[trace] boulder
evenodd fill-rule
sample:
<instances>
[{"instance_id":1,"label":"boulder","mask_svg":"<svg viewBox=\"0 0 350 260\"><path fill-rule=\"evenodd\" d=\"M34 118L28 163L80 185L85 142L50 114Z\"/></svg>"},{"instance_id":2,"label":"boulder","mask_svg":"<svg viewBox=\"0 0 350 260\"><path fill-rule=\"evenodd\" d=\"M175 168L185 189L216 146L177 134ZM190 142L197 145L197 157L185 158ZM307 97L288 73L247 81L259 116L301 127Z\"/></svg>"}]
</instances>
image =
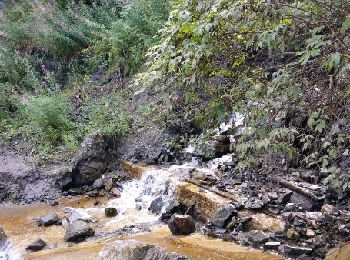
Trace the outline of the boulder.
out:
<instances>
[{"instance_id":1,"label":"boulder","mask_svg":"<svg viewBox=\"0 0 350 260\"><path fill-rule=\"evenodd\" d=\"M105 216L110 218L113 217L117 216L118 212L116 208L105 208Z\"/></svg>"},{"instance_id":2,"label":"boulder","mask_svg":"<svg viewBox=\"0 0 350 260\"><path fill-rule=\"evenodd\" d=\"M176 198L180 204L184 205L188 208L194 207L194 209L198 217L208 221L212 220L215 215L221 207L228 204L230 200L222 197L212 192L200 192L200 188L198 186L188 183L181 183L177 185L175 192Z\"/></svg>"},{"instance_id":3,"label":"boulder","mask_svg":"<svg viewBox=\"0 0 350 260\"><path fill-rule=\"evenodd\" d=\"M195 232L196 229L195 224L195 223L192 217L188 215L180 215L174 214L171 218L168 224L168 226L173 235L187 235Z\"/></svg>"},{"instance_id":4,"label":"boulder","mask_svg":"<svg viewBox=\"0 0 350 260\"><path fill-rule=\"evenodd\" d=\"M220 208L212 220L212 223L217 226L221 228L225 228L232 218L235 212L235 207L232 205L228 204Z\"/></svg>"},{"instance_id":5,"label":"boulder","mask_svg":"<svg viewBox=\"0 0 350 260\"><path fill-rule=\"evenodd\" d=\"M150 211L153 213L158 215L161 214L163 208L165 204L162 197L157 197L159 198L154 199L148 209Z\"/></svg>"},{"instance_id":6,"label":"boulder","mask_svg":"<svg viewBox=\"0 0 350 260\"><path fill-rule=\"evenodd\" d=\"M112 138L98 131L85 138L80 147L79 151L73 160L74 167L73 172L73 184L76 186L82 186L86 184L92 184L96 180L100 178L107 168L109 159L110 159L109 148L113 143Z\"/></svg>"},{"instance_id":7,"label":"boulder","mask_svg":"<svg viewBox=\"0 0 350 260\"><path fill-rule=\"evenodd\" d=\"M56 213L52 212L49 213L38 218L37 221L38 226L47 226L59 224L60 220L60 219Z\"/></svg>"},{"instance_id":8,"label":"boulder","mask_svg":"<svg viewBox=\"0 0 350 260\"><path fill-rule=\"evenodd\" d=\"M39 239L37 240L28 246L26 247L26 251L36 252L41 250L46 247L47 244L41 239Z\"/></svg>"},{"instance_id":9,"label":"boulder","mask_svg":"<svg viewBox=\"0 0 350 260\"><path fill-rule=\"evenodd\" d=\"M100 253L100 259L103 260L183 260L188 259L187 257L173 253L169 253L160 248L153 245L143 244L139 242L132 240L126 240L124 241L118 241L111 244L105 246Z\"/></svg>"},{"instance_id":10,"label":"boulder","mask_svg":"<svg viewBox=\"0 0 350 260\"><path fill-rule=\"evenodd\" d=\"M87 223L81 220L78 220L76 221L67 225L64 237L64 240L68 242L81 242L83 241L88 237L94 236L95 232L92 228L89 227Z\"/></svg>"}]
</instances>

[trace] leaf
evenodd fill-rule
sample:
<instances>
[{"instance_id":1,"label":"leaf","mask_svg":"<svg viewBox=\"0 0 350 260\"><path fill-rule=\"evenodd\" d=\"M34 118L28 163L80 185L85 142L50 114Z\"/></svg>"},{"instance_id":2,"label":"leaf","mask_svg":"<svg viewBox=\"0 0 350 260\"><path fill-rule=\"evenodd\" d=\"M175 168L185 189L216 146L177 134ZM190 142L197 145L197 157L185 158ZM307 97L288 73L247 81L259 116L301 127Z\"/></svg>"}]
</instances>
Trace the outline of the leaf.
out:
<instances>
[{"instance_id":1,"label":"leaf","mask_svg":"<svg viewBox=\"0 0 350 260\"><path fill-rule=\"evenodd\" d=\"M322 133L326 126L325 121L323 120L319 120L318 124L316 125L315 130L316 131L320 133Z\"/></svg>"},{"instance_id":2,"label":"leaf","mask_svg":"<svg viewBox=\"0 0 350 260\"><path fill-rule=\"evenodd\" d=\"M341 28L340 31L341 33L345 33L350 27L350 15L348 15L343 23Z\"/></svg>"},{"instance_id":3,"label":"leaf","mask_svg":"<svg viewBox=\"0 0 350 260\"><path fill-rule=\"evenodd\" d=\"M328 72L331 72L335 70L339 67L341 59L341 54L337 52L332 54L331 54L329 58L327 59L326 64L326 65Z\"/></svg>"}]
</instances>

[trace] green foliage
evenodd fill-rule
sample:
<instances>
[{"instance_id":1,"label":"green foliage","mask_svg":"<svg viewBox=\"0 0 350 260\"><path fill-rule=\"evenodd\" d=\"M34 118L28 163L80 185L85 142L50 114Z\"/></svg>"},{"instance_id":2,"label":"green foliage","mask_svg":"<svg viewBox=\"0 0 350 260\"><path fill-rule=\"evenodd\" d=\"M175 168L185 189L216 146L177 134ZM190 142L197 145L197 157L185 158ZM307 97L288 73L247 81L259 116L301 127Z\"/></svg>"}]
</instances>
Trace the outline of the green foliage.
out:
<instances>
[{"instance_id":1,"label":"green foliage","mask_svg":"<svg viewBox=\"0 0 350 260\"><path fill-rule=\"evenodd\" d=\"M70 1L62 0L49 1L43 0L19 0L9 2L4 10L0 10L0 119L1 135L12 136L18 134L25 134L41 154L54 152L57 147L63 146L74 149L85 135L98 129L111 134L124 134L129 131L131 119L124 108L125 95L115 91L96 97L92 94L94 85L118 79L122 82L141 68L144 61L146 50L157 40L155 36L168 17L169 1L145 0L137 0L130 3L119 0ZM90 89L77 115L72 113L72 103L68 95L88 86ZM96 81L93 75L98 75Z\"/></svg>"},{"instance_id":2,"label":"green foliage","mask_svg":"<svg viewBox=\"0 0 350 260\"><path fill-rule=\"evenodd\" d=\"M350 5L349 1L331 0L293 2L277 1L179 0L174 2L168 21L161 31L162 36L158 44L149 49L147 71L138 75L135 83L141 85L146 84L153 85L161 81L162 90L181 96L182 120L195 120L204 127L214 126L219 122L225 121L234 111L245 115L245 129L236 147L240 160L239 168L243 169L260 163L268 154L275 155L283 154L289 159L309 167L327 167L334 162L342 145L335 143L332 133L332 125L338 121L341 114L343 122L349 121L349 96L346 91L349 85L349 51L350 41L348 36ZM340 123L338 136L346 131L346 124ZM329 142L332 146L320 149L325 142ZM169 108L168 112L180 111Z\"/></svg>"},{"instance_id":3,"label":"green foliage","mask_svg":"<svg viewBox=\"0 0 350 260\"><path fill-rule=\"evenodd\" d=\"M131 117L128 113L125 108L125 96L122 92L115 91L114 93L110 93L108 96L104 96L96 100L92 100L85 105L83 109L87 119L84 123L84 132L89 133L99 130L105 133L113 135L122 135L126 134L130 131L131 123Z\"/></svg>"},{"instance_id":4,"label":"green foliage","mask_svg":"<svg viewBox=\"0 0 350 260\"><path fill-rule=\"evenodd\" d=\"M76 126L72 120L72 107L65 96L61 95L52 95L50 96L43 96L31 98L25 108L23 113L26 120L26 123L23 128L27 136L38 148L39 152L47 153L53 150L55 146L58 146L64 144L73 149L77 144L77 140L75 134Z\"/></svg>"}]
</instances>

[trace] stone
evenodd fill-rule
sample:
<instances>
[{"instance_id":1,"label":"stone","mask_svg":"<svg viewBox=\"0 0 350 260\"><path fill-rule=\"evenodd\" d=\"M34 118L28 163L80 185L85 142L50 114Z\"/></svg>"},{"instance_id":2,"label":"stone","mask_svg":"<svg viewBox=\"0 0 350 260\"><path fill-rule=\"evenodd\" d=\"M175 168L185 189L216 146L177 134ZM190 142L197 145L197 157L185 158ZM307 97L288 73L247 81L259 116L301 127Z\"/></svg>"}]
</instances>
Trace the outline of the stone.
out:
<instances>
[{"instance_id":1,"label":"stone","mask_svg":"<svg viewBox=\"0 0 350 260\"><path fill-rule=\"evenodd\" d=\"M300 247L288 245L285 245L284 248L284 250L287 255L294 256L298 256L306 254L308 254L312 253L313 249L312 248L304 247Z\"/></svg>"},{"instance_id":2,"label":"stone","mask_svg":"<svg viewBox=\"0 0 350 260\"><path fill-rule=\"evenodd\" d=\"M51 212L47 214L38 218L37 221L38 226L46 226L55 225L59 223L60 221L60 219L56 213L52 212Z\"/></svg>"},{"instance_id":3,"label":"stone","mask_svg":"<svg viewBox=\"0 0 350 260\"><path fill-rule=\"evenodd\" d=\"M6 241L7 240L7 236L2 226L0 224L0 245Z\"/></svg>"},{"instance_id":4,"label":"stone","mask_svg":"<svg viewBox=\"0 0 350 260\"><path fill-rule=\"evenodd\" d=\"M163 208L165 203L164 202L162 197L157 197L159 198L154 199L151 203L148 209L150 211L153 213L158 215L161 214Z\"/></svg>"},{"instance_id":5,"label":"stone","mask_svg":"<svg viewBox=\"0 0 350 260\"><path fill-rule=\"evenodd\" d=\"M81 220L86 222L90 222L91 220L91 216L86 212L82 211L78 209L72 208L66 208L64 209L66 217L69 223L72 223L78 220Z\"/></svg>"},{"instance_id":6,"label":"stone","mask_svg":"<svg viewBox=\"0 0 350 260\"><path fill-rule=\"evenodd\" d=\"M235 207L232 205L228 204L220 208L212 220L212 223L218 227L222 228L226 227L232 218L235 212Z\"/></svg>"},{"instance_id":7,"label":"stone","mask_svg":"<svg viewBox=\"0 0 350 260\"><path fill-rule=\"evenodd\" d=\"M216 182L218 179L216 175L212 172L208 170L195 169L190 175L191 177L192 178L198 181L204 182L212 184Z\"/></svg>"},{"instance_id":8,"label":"stone","mask_svg":"<svg viewBox=\"0 0 350 260\"><path fill-rule=\"evenodd\" d=\"M324 204L321 209L321 212L324 213L331 214L334 208L335 207L329 204Z\"/></svg>"},{"instance_id":9,"label":"stone","mask_svg":"<svg viewBox=\"0 0 350 260\"><path fill-rule=\"evenodd\" d=\"M115 188L112 188L110 191L111 195L116 198L117 198L121 197L121 193L120 193L119 189Z\"/></svg>"},{"instance_id":10,"label":"stone","mask_svg":"<svg viewBox=\"0 0 350 260\"><path fill-rule=\"evenodd\" d=\"M278 199L278 203L282 204L286 204L289 200L291 197L293 193L292 191L285 191L284 193L280 194Z\"/></svg>"},{"instance_id":11,"label":"stone","mask_svg":"<svg viewBox=\"0 0 350 260\"><path fill-rule=\"evenodd\" d=\"M256 246L263 244L269 240L270 236L270 235L261 231L255 230L253 231L247 232L246 235L250 243L251 243Z\"/></svg>"},{"instance_id":12,"label":"stone","mask_svg":"<svg viewBox=\"0 0 350 260\"><path fill-rule=\"evenodd\" d=\"M292 240L298 240L300 236L299 237L299 233L295 230L291 228L287 230L287 237Z\"/></svg>"},{"instance_id":13,"label":"stone","mask_svg":"<svg viewBox=\"0 0 350 260\"><path fill-rule=\"evenodd\" d=\"M26 251L36 252L41 250L46 247L47 244L41 239L39 239L37 240L28 246L26 247Z\"/></svg>"},{"instance_id":14,"label":"stone","mask_svg":"<svg viewBox=\"0 0 350 260\"><path fill-rule=\"evenodd\" d=\"M173 235L188 235L195 232L196 228L195 227L195 223L192 217L188 215L180 215L174 214L171 218L168 224L168 226Z\"/></svg>"},{"instance_id":15,"label":"stone","mask_svg":"<svg viewBox=\"0 0 350 260\"><path fill-rule=\"evenodd\" d=\"M72 188L68 190L69 194L74 195L80 195L84 194L84 191L80 188Z\"/></svg>"},{"instance_id":16,"label":"stone","mask_svg":"<svg viewBox=\"0 0 350 260\"><path fill-rule=\"evenodd\" d=\"M88 136L84 139L78 152L73 161L74 168L73 169L73 185L78 186L82 186L86 184L92 184L96 180L102 177L102 174L106 171L110 157L109 151L108 147L113 143L113 139L110 136L99 131L96 131Z\"/></svg>"},{"instance_id":17,"label":"stone","mask_svg":"<svg viewBox=\"0 0 350 260\"><path fill-rule=\"evenodd\" d=\"M300 173L298 172L293 172L290 174L294 177L299 178L300 177Z\"/></svg>"},{"instance_id":18,"label":"stone","mask_svg":"<svg viewBox=\"0 0 350 260\"><path fill-rule=\"evenodd\" d=\"M104 186L104 182L103 179L99 179L95 180L93 184L93 188L98 189L103 189L105 185Z\"/></svg>"},{"instance_id":19,"label":"stone","mask_svg":"<svg viewBox=\"0 0 350 260\"><path fill-rule=\"evenodd\" d=\"M273 217L263 213L252 214L250 210L246 212L240 212L238 213L240 217L246 217L247 215L251 217L251 221L247 224L247 228L250 230L260 230L266 232L274 232L283 231L284 229L284 222L280 219Z\"/></svg>"},{"instance_id":20,"label":"stone","mask_svg":"<svg viewBox=\"0 0 350 260\"><path fill-rule=\"evenodd\" d=\"M298 209L299 208L298 205L297 205L294 203L287 203L284 210L287 212L296 212Z\"/></svg>"},{"instance_id":21,"label":"stone","mask_svg":"<svg viewBox=\"0 0 350 260\"><path fill-rule=\"evenodd\" d=\"M315 237L316 234L315 233L312 229L307 229L306 232L306 236L309 237Z\"/></svg>"},{"instance_id":22,"label":"stone","mask_svg":"<svg viewBox=\"0 0 350 260\"><path fill-rule=\"evenodd\" d=\"M104 247L100 253L100 260L185 260L189 258L175 253L169 253L159 247L153 245L143 244L137 241L133 240L126 240L122 241L119 241L109 244Z\"/></svg>"},{"instance_id":23,"label":"stone","mask_svg":"<svg viewBox=\"0 0 350 260\"><path fill-rule=\"evenodd\" d=\"M264 245L264 249L267 250L279 250L277 249L281 246L281 242L266 242Z\"/></svg>"},{"instance_id":24,"label":"stone","mask_svg":"<svg viewBox=\"0 0 350 260\"><path fill-rule=\"evenodd\" d=\"M179 203L189 208L193 207L199 218L201 218L206 221L211 221L220 208L224 205L230 203L230 200L222 197L214 193L209 191L204 193L205 192L200 192L200 188L198 186L188 183L180 183L175 190L175 196Z\"/></svg>"},{"instance_id":25,"label":"stone","mask_svg":"<svg viewBox=\"0 0 350 260\"><path fill-rule=\"evenodd\" d=\"M81 220L77 220L77 221L68 224L65 231L64 240L67 242L81 242L85 240L85 239L94 235L95 231L90 227L89 227L87 223Z\"/></svg>"},{"instance_id":26,"label":"stone","mask_svg":"<svg viewBox=\"0 0 350 260\"><path fill-rule=\"evenodd\" d=\"M258 199L254 199L256 198L252 199L251 199L246 202L245 201L244 207L247 209L260 209L264 207L264 203L262 200Z\"/></svg>"},{"instance_id":27,"label":"stone","mask_svg":"<svg viewBox=\"0 0 350 260\"><path fill-rule=\"evenodd\" d=\"M105 216L109 218L114 217L118 215L118 212L116 208L105 208Z\"/></svg>"}]
</instances>

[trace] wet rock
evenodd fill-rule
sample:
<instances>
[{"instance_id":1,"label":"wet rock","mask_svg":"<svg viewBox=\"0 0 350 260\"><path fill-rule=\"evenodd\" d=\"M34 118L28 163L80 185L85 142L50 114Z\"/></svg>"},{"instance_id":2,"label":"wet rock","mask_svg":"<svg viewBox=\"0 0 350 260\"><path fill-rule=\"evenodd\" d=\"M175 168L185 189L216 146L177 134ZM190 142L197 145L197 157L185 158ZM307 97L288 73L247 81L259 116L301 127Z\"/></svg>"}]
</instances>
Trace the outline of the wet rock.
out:
<instances>
[{"instance_id":1,"label":"wet rock","mask_svg":"<svg viewBox=\"0 0 350 260\"><path fill-rule=\"evenodd\" d=\"M105 208L105 216L109 218L117 216L118 212L116 208Z\"/></svg>"},{"instance_id":2,"label":"wet rock","mask_svg":"<svg viewBox=\"0 0 350 260\"><path fill-rule=\"evenodd\" d=\"M212 223L217 226L221 228L226 227L232 218L235 212L235 208L234 206L229 204L230 205L226 205L220 208L212 220Z\"/></svg>"},{"instance_id":3,"label":"wet rock","mask_svg":"<svg viewBox=\"0 0 350 260\"><path fill-rule=\"evenodd\" d=\"M41 250L46 247L47 244L42 239L38 239L27 247L26 246L26 251L36 252Z\"/></svg>"},{"instance_id":4,"label":"wet rock","mask_svg":"<svg viewBox=\"0 0 350 260\"><path fill-rule=\"evenodd\" d=\"M270 235L261 231L255 230L254 231L250 231L245 233L242 233L238 236L240 240L241 240L246 243L253 244L251 245L257 246L261 244L263 244L269 240L270 236Z\"/></svg>"},{"instance_id":5,"label":"wet rock","mask_svg":"<svg viewBox=\"0 0 350 260\"><path fill-rule=\"evenodd\" d=\"M65 231L64 240L68 242L81 242L85 240L85 239L94 235L95 231L90 227L89 227L87 223L81 220L77 220L77 221L68 224Z\"/></svg>"},{"instance_id":6,"label":"wet rock","mask_svg":"<svg viewBox=\"0 0 350 260\"><path fill-rule=\"evenodd\" d=\"M188 215L180 215L174 214L171 218L168 224L168 226L173 235L187 235L195 232L195 223L192 217Z\"/></svg>"},{"instance_id":7,"label":"wet rock","mask_svg":"<svg viewBox=\"0 0 350 260\"><path fill-rule=\"evenodd\" d=\"M312 248L304 247L300 247L288 245L285 245L284 248L284 250L287 255L294 256L298 256L306 254L306 255L312 253Z\"/></svg>"},{"instance_id":8,"label":"wet rock","mask_svg":"<svg viewBox=\"0 0 350 260\"><path fill-rule=\"evenodd\" d=\"M159 247L153 245L143 244L139 242L132 240L127 240L125 241L118 241L114 243L108 245L104 247L100 253L100 259L103 260L153 260L157 259L158 260L185 260L189 258L183 256L173 253L169 253L165 251Z\"/></svg>"},{"instance_id":9,"label":"wet rock","mask_svg":"<svg viewBox=\"0 0 350 260\"><path fill-rule=\"evenodd\" d=\"M278 199L278 203L282 204L286 204L289 200L291 197L293 193L292 191L285 191L284 193L280 194Z\"/></svg>"},{"instance_id":10,"label":"wet rock","mask_svg":"<svg viewBox=\"0 0 350 260\"><path fill-rule=\"evenodd\" d=\"M6 241L7 239L7 235L6 235L4 230L2 226L0 224L0 245Z\"/></svg>"},{"instance_id":11,"label":"wet rock","mask_svg":"<svg viewBox=\"0 0 350 260\"><path fill-rule=\"evenodd\" d=\"M312 229L307 229L306 232L306 236L309 237L315 237L316 234L315 233Z\"/></svg>"},{"instance_id":12,"label":"wet rock","mask_svg":"<svg viewBox=\"0 0 350 260\"><path fill-rule=\"evenodd\" d=\"M91 217L88 213L81 211L77 210L79 209L69 208L65 208L65 212L68 222L72 223L78 220L83 220L81 221L89 222L91 221Z\"/></svg>"},{"instance_id":13,"label":"wet rock","mask_svg":"<svg viewBox=\"0 0 350 260\"><path fill-rule=\"evenodd\" d=\"M140 179L142 174L146 169L144 166L132 163L133 162L123 161L121 165L123 169L128 175L130 177L133 179Z\"/></svg>"},{"instance_id":14,"label":"wet rock","mask_svg":"<svg viewBox=\"0 0 350 260\"><path fill-rule=\"evenodd\" d=\"M300 210L298 205L294 203L287 203L284 210L287 212L295 212Z\"/></svg>"},{"instance_id":15,"label":"wet rock","mask_svg":"<svg viewBox=\"0 0 350 260\"><path fill-rule=\"evenodd\" d=\"M37 221L38 226L46 226L55 225L59 223L60 221L60 219L56 213L52 212L51 212L47 214L38 218Z\"/></svg>"},{"instance_id":16,"label":"wet rock","mask_svg":"<svg viewBox=\"0 0 350 260\"><path fill-rule=\"evenodd\" d=\"M95 180L93 184L93 188L98 189L103 189L105 185L104 186L104 182L103 179L99 179Z\"/></svg>"},{"instance_id":17,"label":"wet rock","mask_svg":"<svg viewBox=\"0 0 350 260\"><path fill-rule=\"evenodd\" d=\"M277 249L281 246L281 242L266 242L264 245L264 249L267 250L279 250Z\"/></svg>"},{"instance_id":18,"label":"wet rock","mask_svg":"<svg viewBox=\"0 0 350 260\"><path fill-rule=\"evenodd\" d=\"M254 198L253 198L249 199L249 200L245 202L244 207L247 209L260 209L264 207L264 202L262 200Z\"/></svg>"},{"instance_id":19,"label":"wet rock","mask_svg":"<svg viewBox=\"0 0 350 260\"><path fill-rule=\"evenodd\" d=\"M211 220L222 206L227 204L231 201L209 191L204 193L199 191L200 189L198 186L187 183L177 185L175 192L176 198L180 203L188 208L192 208L194 204L194 209L197 215L201 218L207 221Z\"/></svg>"},{"instance_id":20,"label":"wet rock","mask_svg":"<svg viewBox=\"0 0 350 260\"><path fill-rule=\"evenodd\" d=\"M77 186L81 186L85 184L90 184L102 176L102 174L106 171L108 164L108 160L110 156L108 152L109 150L109 146L114 143L109 136L97 131L85 138L81 145L80 149L78 153L73 160L74 167L73 174L73 184Z\"/></svg>"},{"instance_id":21,"label":"wet rock","mask_svg":"<svg viewBox=\"0 0 350 260\"><path fill-rule=\"evenodd\" d=\"M72 188L68 190L69 194L74 195L80 195L84 194L84 191L80 188Z\"/></svg>"},{"instance_id":22,"label":"wet rock","mask_svg":"<svg viewBox=\"0 0 350 260\"><path fill-rule=\"evenodd\" d=\"M191 178L192 178L198 181L205 182L211 184L215 183L218 179L213 172L212 172L208 170L197 169L190 173Z\"/></svg>"},{"instance_id":23,"label":"wet rock","mask_svg":"<svg viewBox=\"0 0 350 260\"><path fill-rule=\"evenodd\" d=\"M326 213L331 214L334 208L335 207L329 204L324 204L321 209L322 214L323 213Z\"/></svg>"},{"instance_id":24,"label":"wet rock","mask_svg":"<svg viewBox=\"0 0 350 260\"><path fill-rule=\"evenodd\" d=\"M288 238L292 240L298 240L300 236L298 232L296 230L292 229L288 229L287 232L287 238Z\"/></svg>"},{"instance_id":25,"label":"wet rock","mask_svg":"<svg viewBox=\"0 0 350 260\"><path fill-rule=\"evenodd\" d=\"M162 197L159 197L155 199L151 202L150 208L149 206L148 210L155 214L159 215L161 213L162 209L163 208L165 203L164 202Z\"/></svg>"},{"instance_id":26,"label":"wet rock","mask_svg":"<svg viewBox=\"0 0 350 260\"><path fill-rule=\"evenodd\" d=\"M110 191L111 195L116 198L119 198L121 195L120 191L118 191L120 190L116 188L112 188Z\"/></svg>"},{"instance_id":27,"label":"wet rock","mask_svg":"<svg viewBox=\"0 0 350 260\"><path fill-rule=\"evenodd\" d=\"M272 217L262 213L253 214L250 212L244 212L244 215L250 214L248 215L251 217L251 221L249 221L248 225L248 229L251 230L260 230L266 232L274 232L283 231L284 229L284 222L278 218ZM239 216L243 214L243 212L239 212Z\"/></svg>"}]
</instances>

